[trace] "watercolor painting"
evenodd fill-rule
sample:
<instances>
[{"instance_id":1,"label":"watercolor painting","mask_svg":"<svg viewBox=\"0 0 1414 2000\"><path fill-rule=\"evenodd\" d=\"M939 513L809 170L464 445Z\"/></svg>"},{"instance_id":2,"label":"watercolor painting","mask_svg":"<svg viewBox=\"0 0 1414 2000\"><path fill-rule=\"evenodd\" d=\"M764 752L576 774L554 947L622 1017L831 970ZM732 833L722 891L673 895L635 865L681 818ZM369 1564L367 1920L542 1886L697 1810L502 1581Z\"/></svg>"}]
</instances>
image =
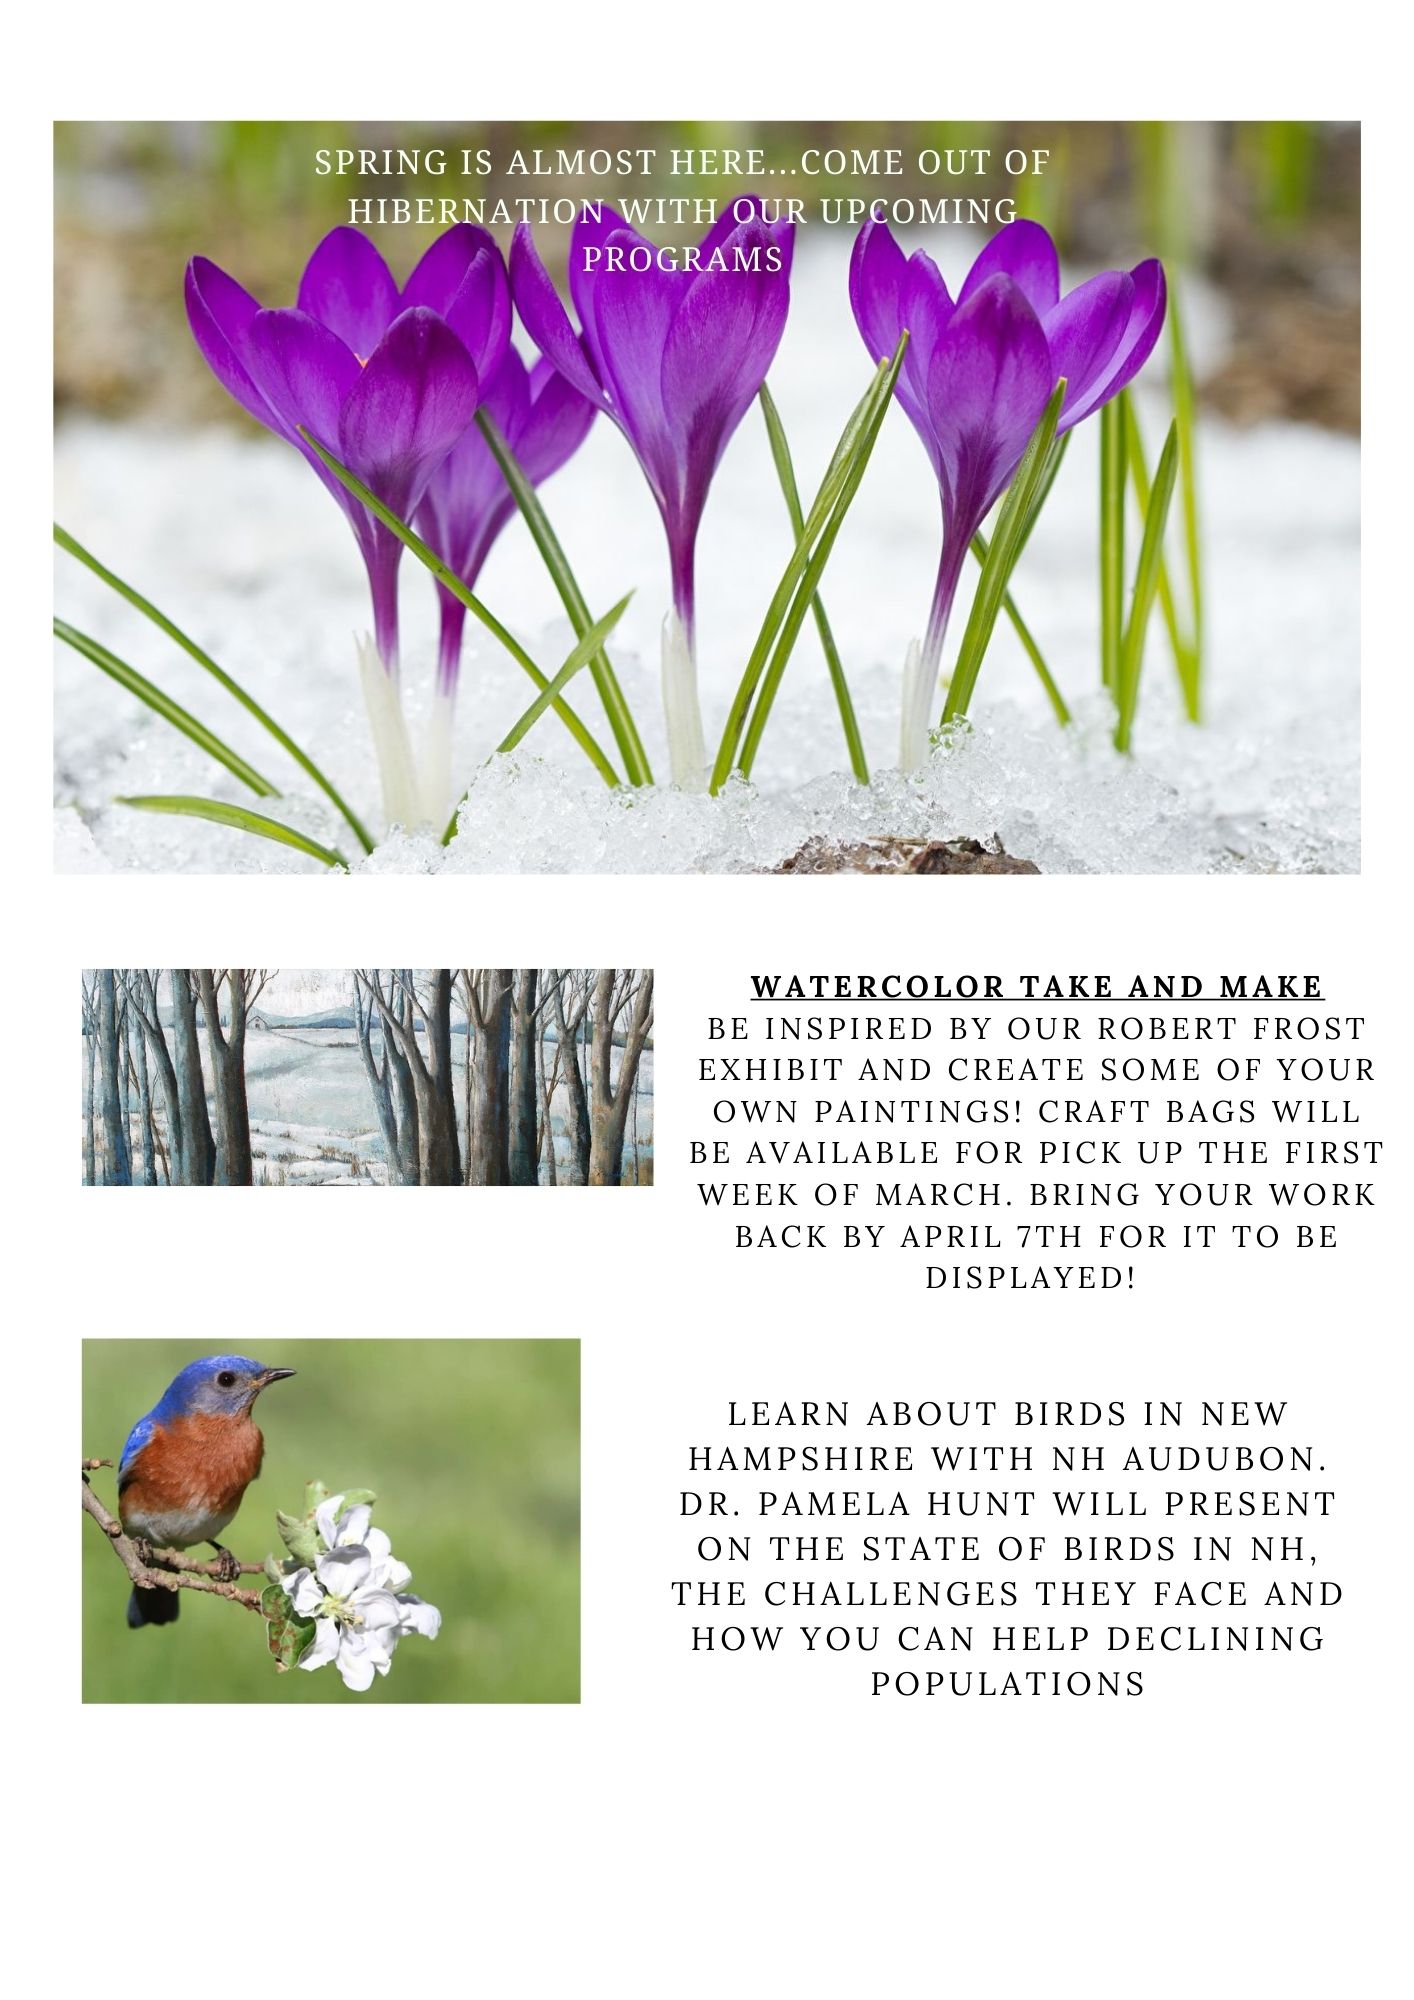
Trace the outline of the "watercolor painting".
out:
<instances>
[{"instance_id":1,"label":"watercolor painting","mask_svg":"<svg viewBox=\"0 0 1414 2000\"><path fill-rule=\"evenodd\" d=\"M82 975L82 1174L86 1186L272 1186L360 1188L390 1186L648 1186L653 1180L653 972L641 969L127 969L92 970Z\"/></svg>"}]
</instances>

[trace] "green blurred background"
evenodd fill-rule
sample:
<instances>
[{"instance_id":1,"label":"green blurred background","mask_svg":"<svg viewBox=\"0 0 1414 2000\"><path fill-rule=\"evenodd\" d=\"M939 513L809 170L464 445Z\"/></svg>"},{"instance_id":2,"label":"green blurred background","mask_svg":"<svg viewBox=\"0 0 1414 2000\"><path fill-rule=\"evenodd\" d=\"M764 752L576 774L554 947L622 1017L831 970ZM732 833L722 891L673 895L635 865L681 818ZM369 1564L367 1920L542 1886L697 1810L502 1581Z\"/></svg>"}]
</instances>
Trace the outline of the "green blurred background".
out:
<instances>
[{"instance_id":1,"label":"green blurred background","mask_svg":"<svg viewBox=\"0 0 1414 2000\"><path fill-rule=\"evenodd\" d=\"M1046 223L1076 265L1117 265L1154 253L1218 286L1230 310L1231 334L1221 365L1202 386L1208 404L1239 424L1286 415L1354 432L1359 412L1359 126L1350 122L952 121L907 125L878 121L752 124L727 121L615 123L590 120L509 125L358 121L61 123L55 127L56 393L60 412L246 422L193 354L182 307L182 270L193 252L211 256L266 303L291 303L304 261L321 233L347 218L348 197L470 194L614 199L650 191L727 196L739 190L724 182L510 179L500 168L513 149L763 147L770 163L791 161L805 144L845 148L991 148L996 163L1011 149L1050 148L1046 174L1014 181L996 164L985 184L814 180L813 196L979 192L1017 198L1019 209ZM399 172L359 181L315 175L318 147L430 149L489 148L499 167L482 183ZM372 226L400 277L438 229ZM558 231L547 226L536 235L553 262ZM696 239L698 228L654 233Z\"/></svg>"},{"instance_id":2,"label":"green blurred background","mask_svg":"<svg viewBox=\"0 0 1414 2000\"><path fill-rule=\"evenodd\" d=\"M260 1336L255 1358L299 1373L264 1392L255 1409L266 1440L265 1461L225 1539L242 1562L284 1552L274 1525L275 1509L302 1513L305 1481L320 1478L334 1491L369 1486L380 1496L373 1517L414 1573L412 1589L440 1607L444 1623L435 1642L411 1635L399 1644L390 1672L363 1695L347 1691L334 1668L280 1674L265 1649L263 1622L228 1602L186 1590L176 1625L130 1632L124 1621L130 1581L94 1522L82 1517L84 1700L92 1702L576 1702L579 1698L579 1342L571 1340L287 1340ZM188 1341L87 1340L84 1344L82 1457L118 1458L131 1425L154 1405L179 1368L213 1349ZM95 1494L116 1515L116 1470L90 1474Z\"/></svg>"}]
</instances>

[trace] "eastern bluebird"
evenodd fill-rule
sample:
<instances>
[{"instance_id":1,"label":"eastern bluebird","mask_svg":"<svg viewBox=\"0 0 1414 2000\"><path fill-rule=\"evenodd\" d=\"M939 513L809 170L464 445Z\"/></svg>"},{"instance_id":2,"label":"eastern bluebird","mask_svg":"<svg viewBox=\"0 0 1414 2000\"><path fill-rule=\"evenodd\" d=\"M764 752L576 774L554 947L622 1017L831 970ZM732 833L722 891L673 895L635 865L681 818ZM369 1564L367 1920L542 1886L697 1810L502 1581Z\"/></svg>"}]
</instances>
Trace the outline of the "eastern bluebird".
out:
<instances>
[{"instance_id":1,"label":"eastern bluebird","mask_svg":"<svg viewBox=\"0 0 1414 2000\"><path fill-rule=\"evenodd\" d=\"M187 1548L207 1540L225 1556L216 1538L235 1516L246 1488L261 1469L265 1441L252 1416L253 1402L268 1384L296 1373L235 1355L219 1355L192 1362L180 1371L155 1407L131 1429L118 1466L119 1514L125 1531L158 1547ZM130 1627L173 1622L179 1614L180 1592L161 1588L134 1587L126 1616Z\"/></svg>"}]
</instances>

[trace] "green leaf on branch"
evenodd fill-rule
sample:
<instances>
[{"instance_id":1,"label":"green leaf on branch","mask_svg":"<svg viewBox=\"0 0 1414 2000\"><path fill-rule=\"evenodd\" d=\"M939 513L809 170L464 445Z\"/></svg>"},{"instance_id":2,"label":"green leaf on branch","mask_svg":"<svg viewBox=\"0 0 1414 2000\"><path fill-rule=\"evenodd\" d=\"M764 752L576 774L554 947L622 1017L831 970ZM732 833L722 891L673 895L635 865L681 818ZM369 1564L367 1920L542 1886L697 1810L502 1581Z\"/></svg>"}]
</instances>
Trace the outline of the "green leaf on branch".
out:
<instances>
[{"instance_id":1,"label":"green leaf on branch","mask_svg":"<svg viewBox=\"0 0 1414 2000\"><path fill-rule=\"evenodd\" d=\"M290 1598L282 1587L272 1583L261 1592L260 1610L266 1622L268 1648L276 1663L277 1671L285 1672L296 1666L314 1637L316 1621L298 1616L294 1611Z\"/></svg>"}]
</instances>

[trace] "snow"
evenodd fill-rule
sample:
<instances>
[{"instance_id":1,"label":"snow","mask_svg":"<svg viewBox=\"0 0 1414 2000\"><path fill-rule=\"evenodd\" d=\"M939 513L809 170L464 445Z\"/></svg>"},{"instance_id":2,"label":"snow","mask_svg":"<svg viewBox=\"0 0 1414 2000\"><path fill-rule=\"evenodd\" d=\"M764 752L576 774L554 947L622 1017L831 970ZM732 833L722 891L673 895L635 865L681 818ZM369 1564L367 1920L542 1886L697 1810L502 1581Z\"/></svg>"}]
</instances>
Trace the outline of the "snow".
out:
<instances>
[{"instance_id":1,"label":"snow","mask_svg":"<svg viewBox=\"0 0 1414 2000\"><path fill-rule=\"evenodd\" d=\"M937 499L924 455L901 412L891 414L824 583L876 781L866 790L849 781L840 725L813 631L807 626L788 671L754 776L715 801L664 790L610 793L552 714L510 760L488 756L534 693L514 662L470 622L456 724L454 772L472 787L452 846L398 832L358 866L373 872L733 871L775 867L813 833L995 837L1048 872L1350 872L1359 868L1358 444L1308 427L1274 423L1244 433L1207 418L1201 440L1210 660L1206 727L1183 722L1156 612L1133 759L1112 752L1096 692L1095 425L1082 426L1015 582L1015 594L1080 722L1058 731L1029 665L1003 622L982 673L971 734L943 746L921 778L896 772L900 681L906 649L925 621L938 549ZM343 517L296 455L248 424L181 434L81 421L63 426L56 442L57 519L205 645L307 747L370 822L379 820L377 775L355 669L354 634L369 623L363 571ZM56 647L56 866L62 870L321 871L318 862L231 830L114 806L115 794L189 791L256 806L260 803L88 663ZM661 526L625 441L603 421L543 496L594 610L637 586L610 649L658 773L668 768L659 685L659 636L668 592ZM738 674L789 551L789 532L759 417L752 411L728 450L709 502L699 556L699 656L708 741L716 744ZM346 827L271 740L183 654L67 556L58 556L57 606L220 732L286 793L264 808L356 859ZM847 308L840 248L798 258L792 316L772 380L804 489L812 490L868 368ZM574 641L524 527L510 523L481 578L480 593L551 673ZM430 710L435 618L431 583L407 557L402 579L406 699L415 739ZM1189 308L1199 348L1222 345L1221 309L1204 294ZM569 696L608 749L613 741L586 673ZM1139 404L1152 459L1162 416L1153 390Z\"/></svg>"}]
</instances>

